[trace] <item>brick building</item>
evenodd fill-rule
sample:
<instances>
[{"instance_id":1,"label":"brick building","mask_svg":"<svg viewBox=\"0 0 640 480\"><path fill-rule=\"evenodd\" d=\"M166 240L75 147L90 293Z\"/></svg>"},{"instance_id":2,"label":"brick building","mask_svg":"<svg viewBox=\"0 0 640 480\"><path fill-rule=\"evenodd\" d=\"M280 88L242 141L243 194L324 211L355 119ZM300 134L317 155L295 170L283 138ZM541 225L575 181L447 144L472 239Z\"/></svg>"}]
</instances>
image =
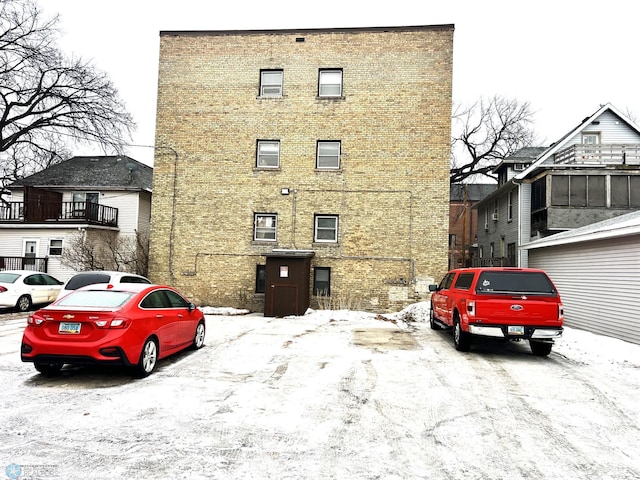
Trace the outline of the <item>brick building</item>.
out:
<instances>
[{"instance_id":1,"label":"brick building","mask_svg":"<svg viewBox=\"0 0 640 480\"><path fill-rule=\"evenodd\" d=\"M160 46L150 276L153 281L171 283L201 304L245 307L277 316L325 305L383 311L396 309L428 297L428 284L446 272L449 200L449 175L453 40L453 25L405 27L254 31L161 31Z\"/></svg>"}]
</instances>

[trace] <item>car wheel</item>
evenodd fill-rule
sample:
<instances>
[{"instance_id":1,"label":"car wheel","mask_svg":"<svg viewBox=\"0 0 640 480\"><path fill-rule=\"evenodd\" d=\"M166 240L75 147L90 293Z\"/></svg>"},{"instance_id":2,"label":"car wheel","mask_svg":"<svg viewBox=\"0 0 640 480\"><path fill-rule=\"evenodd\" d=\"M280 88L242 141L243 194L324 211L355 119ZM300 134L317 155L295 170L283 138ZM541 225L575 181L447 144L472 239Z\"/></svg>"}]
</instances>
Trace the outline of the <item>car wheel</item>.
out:
<instances>
[{"instance_id":1,"label":"car wheel","mask_svg":"<svg viewBox=\"0 0 640 480\"><path fill-rule=\"evenodd\" d=\"M63 365L62 363L48 363L34 362L34 366L36 370L45 376L54 376L59 374L61 369L62 369Z\"/></svg>"},{"instance_id":2,"label":"car wheel","mask_svg":"<svg viewBox=\"0 0 640 480\"><path fill-rule=\"evenodd\" d=\"M197 326L196 329L192 346L193 349L199 349L204 346L205 334L206 331L204 322L200 321Z\"/></svg>"},{"instance_id":3,"label":"car wheel","mask_svg":"<svg viewBox=\"0 0 640 480\"><path fill-rule=\"evenodd\" d=\"M532 352L535 356L539 356L543 357L548 356L551 352L553 343L547 342L530 341L530 347Z\"/></svg>"},{"instance_id":4,"label":"car wheel","mask_svg":"<svg viewBox=\"0 0 640 480\"><path fill-rule=\"evenodd\" d=\"M158 346L156 341L152 338L148 338L145 342L136 368L136 372L140 378L144 378L152 373L156 365L158 357Z\"/></svg>"},{"instance_id":5,"label":"car wheel","mask_svg":"<svg viewBox=\"0 0 640 480\"><path fill-rule=\"evenodd\" d=\"M471 338L469 333L462 330L460 320L457 314L454 318L454 326L453 333L454 345L456 350L465 352L470 350L471 343Z\"/></svg>"},{"instance_id":6,"label":"car wheel","mask_svg":"<svg viewBox=\"0 0 640 480\"><path fill-rule=\"evenodd\" d=\"M429 321L431 329L435 330L439 330L442 328L435 322L433 306L432 304L431 307L429 317Z\"/></svg>"},{"instance_id":7,"label":"car wheel","mask_svg":"<svg viewBox=\"0 0 640 480\"><path fill-rule=\"evenodd\" d=\"M21 312L25 312L29 310L31 308L32 304L31 297L28 295L22 295L18 300L16 304L16 308Z\"/></svg>"}]
</instances>

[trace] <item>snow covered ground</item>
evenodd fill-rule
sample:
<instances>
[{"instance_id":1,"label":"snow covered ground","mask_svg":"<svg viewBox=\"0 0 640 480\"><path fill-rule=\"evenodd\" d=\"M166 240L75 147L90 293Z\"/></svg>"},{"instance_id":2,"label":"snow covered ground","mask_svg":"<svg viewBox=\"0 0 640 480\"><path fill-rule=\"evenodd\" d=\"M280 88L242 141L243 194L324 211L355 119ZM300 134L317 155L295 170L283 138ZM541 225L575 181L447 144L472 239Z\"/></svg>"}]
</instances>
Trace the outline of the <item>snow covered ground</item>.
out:
<instances>
[{"instance_id":1,"label":"snow covered ground","mask_svg":"<svg viewBox=\"0 0 640 480\"><path fill-rule=\"evenodd\" d=\"M315 311L301 317L278 319L229 310L207 309L207 343L202 350L182 353L160 362L154 375L138 381L122 370L68 368L60 378L47 379L37 374L32 365L20 363L18 350L24 319L0 320L0 466L8 478L127 479L466 479L640 479L639 346L569 328L548 358L533 357L526 343L478 342L469 353L455 352L449 332L433 331L428 326L428 305L418 304L394 315L344 311Z\"/></svg>"}]
</instances>

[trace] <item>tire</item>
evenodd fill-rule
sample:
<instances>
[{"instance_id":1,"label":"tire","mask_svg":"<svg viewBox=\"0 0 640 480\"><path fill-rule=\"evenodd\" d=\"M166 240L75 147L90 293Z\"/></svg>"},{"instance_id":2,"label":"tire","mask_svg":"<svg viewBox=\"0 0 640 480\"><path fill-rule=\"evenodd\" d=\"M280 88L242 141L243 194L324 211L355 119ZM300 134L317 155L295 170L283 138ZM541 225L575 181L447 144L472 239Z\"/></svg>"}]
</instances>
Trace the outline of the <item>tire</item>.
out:
<instances>
[{"instance_id":1,"label":"tire","mask_svg":"<svg viewBox=\"0 0 640 480\"><path fill-rule=\"evenodd\" d=\"M136 369L136 373L139 378L143 378L149 376L154 371L158 358L158 346L157 341L153 338L148 338L144 343Z\"/></svg>"},{"instance_id":2,"label":"tire","mask_svg":"<svg viewBox=\"0 0 640 480\"><path fill-rule=\"evenodd\" d=\"M62 363L48 363L34 362L35 369L43 375L49 377L55 376L59 374L61 369L62 369L63 365Z\"/></svg>"},{"instance_id":3,"label":"tire","mask_svg":"<svg viewBox=\"0 0 640 480\"><path fill-rule=\"evenodd\" d=\"M553 344L549 342L530 341L530 347L533 355L537 356L544 357L548 356L551 352Z\"/></svg>"},{"instance_id":4,"label":"tire","mask_svg":"<svg viewBox=\"0 0 640 480\"><path fill-rule=\"evenodd\" d=\"M206 331L204 321L200 321L197 326L196 329L192 346L192 349L201 349L204 345L205 335Z\"/></svg>"},{"instance_id":5,"label":"tire","mask_svg":"<svg viewBox=\"0 0 640 480\"><path fill-rule=\"evenodd\" d=\"M25 312L29 310L32 306L32 301L30 296L28 295L23 295L21 296L20 296L16 304L16 309L21 312Z\"/></svg>"},{"instance_id":6,"label":"tire","mask_svg":"<svg viewBox=\"0 0 640 480\"><path fill-rule=\"evenodd\" d=\"M429 317L430 328L433 330L439 330L442 328L435 322L433 306L432 304L431 307Z\"/></svg>"},{"instance_id":7,"label":"tire","mask_svg":"<svg viewBox=\"0 0 640 480\"><path fill-rule=\"evenodd\" d=\"M453 335L454 345L457 351L466 352L470 350L471 344L471 337L469 333L462 330L460 320L457 313L454 318Z\"/></svg>"}]
</instances>

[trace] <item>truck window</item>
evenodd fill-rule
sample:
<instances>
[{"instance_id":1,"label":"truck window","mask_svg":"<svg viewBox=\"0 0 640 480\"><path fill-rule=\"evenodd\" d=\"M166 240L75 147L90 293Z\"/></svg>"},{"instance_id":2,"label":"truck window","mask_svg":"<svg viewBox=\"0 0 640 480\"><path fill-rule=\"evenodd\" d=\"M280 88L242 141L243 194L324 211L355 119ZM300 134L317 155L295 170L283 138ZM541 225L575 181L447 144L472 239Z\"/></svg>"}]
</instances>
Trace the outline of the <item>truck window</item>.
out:
<instances>
[{"instance_id":1,"label":"truck window","mask_svg":"<svg viewBox=\"0 0 640 480\"><path fill-rule=\"evenodd\" d=\"M453 280L455 273L448 273L442 280L438 288L440 290L445 289L449 289Z\"/></svg>"},{"instance_id":2,"label":"truck window","mask_svg":"<svg viewBox=\"0 0 640 480\"><path fill-rule=\"evenodd\" d=\"M483 272L481 273L476 286L476 293L498 293L516 294L558 295L548 277L543 272L511 272L499 271L497 272Z\"/></svg>"},{"instance_id":3,"label":"truck window","mask_svg":"<svg viewBox=\"0 0 640 480\"><path fill-rule=\"evenodd\" d=\"M456 281L454 288L460 289L467 290L470 288L473 281L474 275L474 273L460 273Z\"/></svg>"}]
</instances>

